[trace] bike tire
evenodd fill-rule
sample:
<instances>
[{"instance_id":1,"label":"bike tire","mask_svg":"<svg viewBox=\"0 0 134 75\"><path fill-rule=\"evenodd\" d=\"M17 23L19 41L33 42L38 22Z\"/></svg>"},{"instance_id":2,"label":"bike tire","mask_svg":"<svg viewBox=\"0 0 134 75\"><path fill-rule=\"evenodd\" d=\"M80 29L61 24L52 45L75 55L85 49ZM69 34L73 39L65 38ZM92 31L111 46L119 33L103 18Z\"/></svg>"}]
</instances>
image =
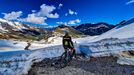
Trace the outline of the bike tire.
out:
<instances>
[{"instance_id":1,"label":"bike tire","mask_svg":"<svg viewBox=\"0 0 134 75\"><path fill-rule=\"evenodd\" d=\"M65 53L63 53L60 58L59 60L55 61L56 62L52 65L56 68L63 68L67 66L67 62L66 64L67 61L65 59Z\"/></svg>"},{"instance_id":2,"label":"bike tire","mask_svg":"<svg viewBox=\"0 0 134 75\"><path fill-rule=\"evenodd\" d=\"M67 66L69 62L70 63L72 60L72 52L71 55L68 49L67 54L64 52L61 56L59 60L55 61L54 65L52 65L56 68L63 68Z\"/></svg>"}]
</instances>

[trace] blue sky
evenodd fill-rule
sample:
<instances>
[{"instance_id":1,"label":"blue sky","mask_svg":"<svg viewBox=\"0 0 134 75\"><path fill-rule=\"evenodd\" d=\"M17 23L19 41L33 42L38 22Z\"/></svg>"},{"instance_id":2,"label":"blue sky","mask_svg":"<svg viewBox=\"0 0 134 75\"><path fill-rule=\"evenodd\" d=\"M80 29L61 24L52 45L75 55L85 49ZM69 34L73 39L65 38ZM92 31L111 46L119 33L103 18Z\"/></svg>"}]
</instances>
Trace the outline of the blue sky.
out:
<instances>
[{"instance_id":1,"label":"blue sky","mask_svg":"<svg viewBox=\"0 0 134 75\"><path fill-rule=\"evenodd\" d=\"M44 26L48 25L52 26L62 24L76 25L84 23L89 23L106 22L112 24L116 24L123 20L127 20L134 17L134 0L0 0L0 18L3 18L8 20L19 21L26 23L30 23L39 25Z\"/></svg>"}]
</instances>

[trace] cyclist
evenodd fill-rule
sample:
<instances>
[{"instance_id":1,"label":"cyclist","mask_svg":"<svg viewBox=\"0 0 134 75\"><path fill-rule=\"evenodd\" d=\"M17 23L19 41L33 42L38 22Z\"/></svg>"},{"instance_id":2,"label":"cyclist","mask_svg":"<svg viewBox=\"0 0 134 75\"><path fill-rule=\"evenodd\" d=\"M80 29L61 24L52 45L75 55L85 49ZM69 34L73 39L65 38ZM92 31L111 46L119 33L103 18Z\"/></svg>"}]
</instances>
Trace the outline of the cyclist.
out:
<instances>
[{"instance_id":1,"label":"cyclist","mask_svg":"<svg viewBox=\"0 0 134 75\"><path fill-rule=\"evenodd\" d=\"M57 62L51 64L54 66L60 68L58 67L62 68L68 65L69 65L69 64L72 59L74 55L76 59L76 56L74 47L71 37L68 32L65 32L65 36L64 34L63 39L62 41L65 52L61 55L61 57ZM67 50L71 50L71 54L70 53L69 60L68 58L66 62L66 58L68 57L68 52L70 52L70 51ZM62 62L62 59L65 59L65 61L63 60ZM64 54L64 57L62 57L63 56Z\"/></svg>"},{"instance_id":2,"label":"cyclist","mask_svg":"<svg viewBox=\"0 0 134 75\"><path fill-rule=\"evenodd\" d=\"M66 30L64 37L63 35L63 40L62 41L65 52L65 58L67 55L67 50L71 49L73 52L72 51L72 56L70 57L73 57L75 55L75 51L73 43L71 37L67 31ZM73 58L71 58L71 59L72 59Z\"/></svg>"}]
</instances>

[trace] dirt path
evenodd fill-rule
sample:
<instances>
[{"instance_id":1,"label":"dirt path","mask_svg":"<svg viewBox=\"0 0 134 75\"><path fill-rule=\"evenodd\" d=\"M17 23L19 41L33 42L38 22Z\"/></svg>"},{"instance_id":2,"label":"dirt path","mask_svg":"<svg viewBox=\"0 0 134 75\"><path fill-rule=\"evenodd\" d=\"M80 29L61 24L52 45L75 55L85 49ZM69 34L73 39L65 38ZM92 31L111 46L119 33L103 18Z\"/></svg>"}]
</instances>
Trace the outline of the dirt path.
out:
<instances>
[{"instance_id":1,"label":"dirt path","mask_svg":"<svg viewBox=\"0 0 134 75\"><path fill-rule=\"evenodd\" d=\"M57 69L52 66L51 67L51 63L53 62L53 59L46 59L39 63L35 63L32 67L32 69L30 70L28 75L134 75L134 66L122 66L116 63L117 59L118 58L112 57L104 57L102 58L91 58L90 60L86 58L77 60L74 60L73 63L72 61L70 65L66 67L61 69Z\"/></svg>"}]
</instances>

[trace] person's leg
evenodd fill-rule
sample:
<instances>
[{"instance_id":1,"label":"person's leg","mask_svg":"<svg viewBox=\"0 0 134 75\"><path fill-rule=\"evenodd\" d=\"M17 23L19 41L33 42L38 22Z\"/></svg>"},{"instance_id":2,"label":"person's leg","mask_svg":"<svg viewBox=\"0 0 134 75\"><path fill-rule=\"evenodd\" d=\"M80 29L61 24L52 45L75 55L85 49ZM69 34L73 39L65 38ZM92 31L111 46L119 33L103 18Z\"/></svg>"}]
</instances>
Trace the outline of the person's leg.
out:
<instances>
[{"instance_id":1,"label":"person's leg","mask_svg":"<svg viewBox=\"0 0 134 75\"><path fill-rule=\"evenodd\" d=\"M72 55L73 56L76 58L76 50L74 48Z\"/></svg>"},{"instance_id":2,"label":"person's leg","mask_svg":"<svg viewBox=\"0 0 134 75\"><path fill-rule=\"evenodd\" d=\"M64 47L65 52L64 53L65 57L64 58L68 57L67 56L67 46Z\"/></svg>"}]
</instances>

